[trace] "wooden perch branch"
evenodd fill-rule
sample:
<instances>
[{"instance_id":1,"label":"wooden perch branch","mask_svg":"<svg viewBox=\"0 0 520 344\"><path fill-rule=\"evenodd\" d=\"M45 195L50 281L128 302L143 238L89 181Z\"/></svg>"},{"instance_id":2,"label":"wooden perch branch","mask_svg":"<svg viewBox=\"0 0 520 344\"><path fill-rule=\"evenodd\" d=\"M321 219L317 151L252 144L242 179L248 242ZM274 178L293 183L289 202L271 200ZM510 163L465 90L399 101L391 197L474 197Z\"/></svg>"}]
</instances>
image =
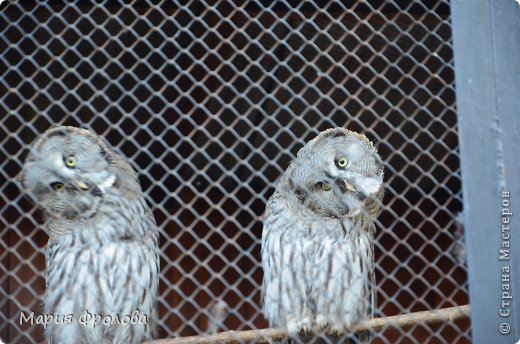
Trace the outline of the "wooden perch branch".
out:
<instances>
[{"instance_id":1,"label":"wooden perch branch","mask_svg":"<svg viewBox=\"0 0 520 344\"><path fill-rule=\"evenodd\" d=\"M417 324L433 324L448 321L454 321L459 319L468 318L470 315L470 305L465 305L435 310L418 312L401 315L370 319L362 322L350 328L348 332L355 333L360 333L370 331L378 331L388 328L407 328ZM242 331L228 331L206 336L198 336L186 337L175 339L164 339L147 342L143 344L235 344L247 342L264 343L271 343L276 340L282 340L289 337L283 329L277 328Z\"/></svg>"}]
</instances>

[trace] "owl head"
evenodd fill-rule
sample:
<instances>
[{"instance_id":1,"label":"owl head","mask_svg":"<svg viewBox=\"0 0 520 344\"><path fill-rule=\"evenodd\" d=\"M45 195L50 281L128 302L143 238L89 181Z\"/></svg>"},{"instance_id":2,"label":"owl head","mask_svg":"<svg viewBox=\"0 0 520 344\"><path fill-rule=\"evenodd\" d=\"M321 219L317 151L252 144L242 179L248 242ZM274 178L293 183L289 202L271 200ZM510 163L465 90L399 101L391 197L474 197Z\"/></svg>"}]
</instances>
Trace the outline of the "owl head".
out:
<instances>
[{"instance_id":1,"label":"owl head","mask_svg":"<svg viewBox=\"0 0 520 344\"><path fill-rule=\"evenodd\" d=\"M121 173L115 165L121 165L120 158L101 140L95 135L87 130L71 127L57 127L47 131L37 139L31 148L19 176L19 180L23 190L49 216L72 218L87 218L94 215L101 200L108 191L121 181Z\"/></svg>"},{"instance_id":2,"label":"owl head","mask_svg":"<svg viewBox=\"0 0 520 344\"><path fill-rule=\"evenodd\" d=\"M325 131L309 142L298 152L297 157L291 164L286 174L288 178L287 184L299 201L314 211L325 216L341 218L355 216L362 212L368 211L371 217L379 209L383 191L383 164L373 145L365 136L343 128L333 128Z\"/></svg>"}]
</instances>

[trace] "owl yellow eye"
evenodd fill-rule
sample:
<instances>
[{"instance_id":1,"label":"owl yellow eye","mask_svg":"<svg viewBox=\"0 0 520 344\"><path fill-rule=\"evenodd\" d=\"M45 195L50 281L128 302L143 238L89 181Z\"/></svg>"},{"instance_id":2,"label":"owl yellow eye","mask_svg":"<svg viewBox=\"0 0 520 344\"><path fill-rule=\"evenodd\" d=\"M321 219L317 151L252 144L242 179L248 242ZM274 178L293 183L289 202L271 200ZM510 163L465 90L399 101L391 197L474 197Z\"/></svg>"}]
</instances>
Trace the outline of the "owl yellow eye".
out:
<instances>
[{"instance_id":1,"label":"owl yellow eye","mask_svg":"<svg viewBox=\"0 0 520 344\"><path fill-rule=\"evenodd\" d=\"M320 183L322 190L326 191L330 191L332 188L331 184L327 183Z\"/></svg>"},{"instance_id":2,"label":"owl yellow eye","mask_svg":"<svg viewBox=\"0 0 520 344\"><path fill-rule=\"evenodd\" d=\"M72 154L65 159L65 163L67 167L72 168L76 166L76 159Z\"/></svg>"},{"instance_id":3,"label":"owl yellow eye","mask_svg":"<svg viewBox=\"0 0 520 344\"><path fill-rule=\"evenodd\" d=\"M64 188L64 184L59 182L54 182L56 183L52 183L51 186L55 191L62 191Z\"/></svg>"},{"instance_id":4,"label":"owl yellow eye","mask_svg":"<svg viewBox=\"0 0 520 344\"><path fill-rule=\"evenodd\" d=\"M336 160L336 164L338 168L343 169L347 167L348 161L346 157L340 157L340 158Z\"/></svg>"}]
</instances>

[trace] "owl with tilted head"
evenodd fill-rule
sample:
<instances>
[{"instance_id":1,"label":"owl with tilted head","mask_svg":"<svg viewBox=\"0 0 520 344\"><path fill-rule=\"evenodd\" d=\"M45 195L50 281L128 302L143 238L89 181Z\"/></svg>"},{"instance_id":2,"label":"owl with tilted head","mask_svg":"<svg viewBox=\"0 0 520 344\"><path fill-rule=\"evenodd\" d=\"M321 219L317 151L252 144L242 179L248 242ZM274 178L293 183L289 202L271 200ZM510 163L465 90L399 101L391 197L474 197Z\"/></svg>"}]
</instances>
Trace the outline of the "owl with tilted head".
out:
<instances>
[{"instance_id":1,"label":"owl with tilted head","mask_svg":"<svg viewBox=\"0 0 520 344\"><path fill-rule=\"evenodd\" d=\"M262 291L264 313L271 326L279 326L285 328L291 336L296 337L301 331L334 334L336 342L347 343L348 337L338 338L347 328L368 317L373 306L373 275L374 267L373 248L375 227L374 221L380 208L383 195L383 163L372 143L365 136L343 128L334 128L322 132L302 148L278 181L275 191L268 201L265 213L262 240L262 261L264 276Z\"/></svg>"},{"instance_id":2,"label":"owl with tilted head","mask_svg":"<svg viewBox=\"0 0 520 344\"><path fill-rule=\"evenodd\" d=\"M44 213L44 228L49 238L46 250L46 293L44 297L44 313L61 317L62 323L52 322L45 328L45 336L48 343L139 343L152 337L157 291L159 266L158 249L158 230L153 216L145 200L136 174L124 157L118 154L102 139L89 131L73 127L57 127L49 130L40 136L32 146L24 164L19 178L22 190Z\"/></svg>"}]
</instances>

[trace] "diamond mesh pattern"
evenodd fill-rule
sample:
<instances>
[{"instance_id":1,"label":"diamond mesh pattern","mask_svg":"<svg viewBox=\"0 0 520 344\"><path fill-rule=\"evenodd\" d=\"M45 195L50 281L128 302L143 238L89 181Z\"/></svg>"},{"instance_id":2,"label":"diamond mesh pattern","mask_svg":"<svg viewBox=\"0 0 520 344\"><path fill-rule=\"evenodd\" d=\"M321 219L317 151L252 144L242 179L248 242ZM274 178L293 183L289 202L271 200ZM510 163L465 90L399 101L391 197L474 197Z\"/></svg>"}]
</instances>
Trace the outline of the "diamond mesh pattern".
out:
<instances>
[{"instance_id":1,"label":"diamond mesh pattern","mask_svg":"<svg viewBox=\"0 0 520 344\"><path fill-rule=\"evenodd\" d=\"M186 1L181 3L136 1L126 5L115 3L5 1L0 8L0 122L0 285L0 337L6 342L27 343L43 340L41 325L19 324L20 311L40 313L44 288L44 250L47 237L40 228L41 214L21 196L15 181L29 145L39 133L56 124L75 125L96 131L128 158L140 174L141 183L161 229L160 324L159 337L185 336L232 329L236 330L267 327L260 308L261 265L260 258L261 217L276 180L300 147L322 129L341 125L367 134L378 146L386 165L387 190L383 210L377 222L376 249L377 317L469 303L462 226L457 216L462 205L449 4L445 1L320 1L298 2L242 1ZM470 343L469 321L378 332L374 343Z\"/></svg>"}]
</instances>

